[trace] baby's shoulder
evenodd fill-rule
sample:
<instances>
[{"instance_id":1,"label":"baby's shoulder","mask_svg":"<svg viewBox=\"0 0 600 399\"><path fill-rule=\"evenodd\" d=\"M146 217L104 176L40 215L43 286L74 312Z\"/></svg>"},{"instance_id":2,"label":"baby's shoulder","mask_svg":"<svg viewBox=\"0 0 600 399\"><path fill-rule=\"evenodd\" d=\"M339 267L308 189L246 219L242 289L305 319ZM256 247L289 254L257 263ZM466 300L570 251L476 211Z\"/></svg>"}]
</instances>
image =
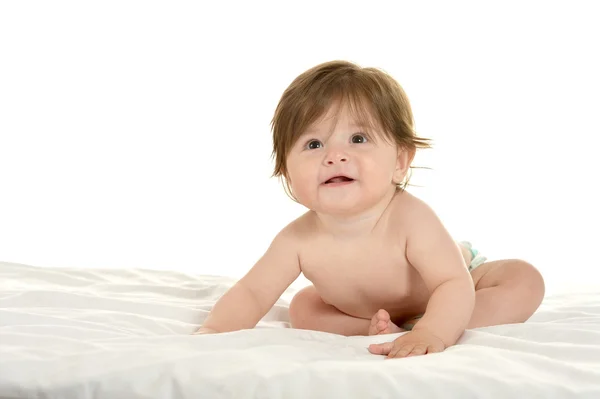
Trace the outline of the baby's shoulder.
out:
<instances>
[{"instance_id":1,"label":"baby's shoulder","mask_svg":"<svg viewBox=\"0 0 600 399\"><path fill-rule=\"evenodd\" d=\"M390 234L399 234L407 240L425 230L430 231L441 223L439 219L430 205L423 200L413 195L406 191L404 191L397 196L391 214L389 226L391 227Z\"/></svg>"},{"instance_id":2,"label":"baby's shoulder","mask_svg":"<svg viewBox=\"0 0 600 399\"><path fill-rule=\"evenodd\" d=\"M308 238L311 237L314 232L314 220L313 216L310 211L300 216L289 223L279 232L278 236L284 237L288 240L291 240L299 242Z\"/></svg>"},{"instance_id":3,"label":"baby's shoulder","mask_svg":"<svg viewBox=\"0 0 600 399\"><path fill-rule=\"evenodd\" d=\"M397 221L408 222L408 223L417 221L424 216L433 213L432 209L425 201L406 191L398 193L394 200L393 208L391 213L393 218Z\"/></svg>"},{"instance_id":4,"label":"baby's shoulder","mask_svg":"<svg viewBox=\"0 0 600 399\"><path fill-rule=\"evenodd\" d=\"M441 220L431 206L423 200L405 191L396 206L397 214L395 218L396 222L400 227L402 234L407 240L407 242L432 238L445 229Z\"/></svg>"}]
</instances>

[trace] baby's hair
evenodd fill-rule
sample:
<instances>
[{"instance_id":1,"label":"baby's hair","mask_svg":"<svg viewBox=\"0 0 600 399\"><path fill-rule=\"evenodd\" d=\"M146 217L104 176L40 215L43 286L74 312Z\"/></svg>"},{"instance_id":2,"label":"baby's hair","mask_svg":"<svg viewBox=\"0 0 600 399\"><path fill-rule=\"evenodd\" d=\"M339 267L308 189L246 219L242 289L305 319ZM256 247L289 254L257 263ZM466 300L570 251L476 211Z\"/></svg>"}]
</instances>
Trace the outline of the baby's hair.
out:
<instances>
[{"instance_id":1,"label":"baby's hair","mask_svg":"<svg viewBox=\"0 0 600 399\"><path fill-rule=\"evenodd\" d=\"M415 153L418 148L431 148L430 139L420 137L416 135L412 111L408 98L399 83L384 71L374 68L364 68L350 62L338 60L322 63L302 73L286 88L277 106L272 120L273 142L272 156L276 159L273 177L284 178L286 193L295 200L290 188L286 161L289 152L306 129L325 114L333 104L339 104L338 113L346 104L358 123L383 133L384 138L396 143L402 149ZM411 178L413 165L402 182L397 185L399 190L404 190Z\"/></svg>"}]
</instances>

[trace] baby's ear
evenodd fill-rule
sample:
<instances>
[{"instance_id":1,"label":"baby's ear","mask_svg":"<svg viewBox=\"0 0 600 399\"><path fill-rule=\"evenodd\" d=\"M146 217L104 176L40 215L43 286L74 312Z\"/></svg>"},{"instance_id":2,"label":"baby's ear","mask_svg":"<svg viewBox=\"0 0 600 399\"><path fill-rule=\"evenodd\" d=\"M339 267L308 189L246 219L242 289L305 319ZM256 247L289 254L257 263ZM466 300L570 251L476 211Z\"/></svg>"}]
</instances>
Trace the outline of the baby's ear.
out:
<instances>
[{"instance_id":1,"label":"baby's ear","mask_svg":"<svg viewBox=\"0 0 600 399\"><path fill-rule=\"evenodd\" d=\"M398 184L403 181L411 165L416 153L416 149L398 148L398 154L395 173L394 174L394 182Z\"/></svg>"}]
</instances>

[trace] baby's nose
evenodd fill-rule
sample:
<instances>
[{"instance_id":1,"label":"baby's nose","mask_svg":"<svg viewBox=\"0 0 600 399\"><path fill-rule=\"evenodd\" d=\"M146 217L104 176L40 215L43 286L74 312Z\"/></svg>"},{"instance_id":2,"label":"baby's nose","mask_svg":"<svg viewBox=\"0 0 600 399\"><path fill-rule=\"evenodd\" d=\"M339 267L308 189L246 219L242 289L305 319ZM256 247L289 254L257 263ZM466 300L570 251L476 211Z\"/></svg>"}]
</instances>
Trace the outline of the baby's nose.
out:
<instances>
[{"instance_id":1,"label":"baby's nose","mask_svg":"<svg viewBox=\"0 0 600 399\"><path fill-rule=\"evenodd\" d=\"M326 158L326 164L328 165L332 165L337 163L341 163L348 162L348 155L340 151L336 151L334 152L330 152Z\"/></svg>"}]
</instances>

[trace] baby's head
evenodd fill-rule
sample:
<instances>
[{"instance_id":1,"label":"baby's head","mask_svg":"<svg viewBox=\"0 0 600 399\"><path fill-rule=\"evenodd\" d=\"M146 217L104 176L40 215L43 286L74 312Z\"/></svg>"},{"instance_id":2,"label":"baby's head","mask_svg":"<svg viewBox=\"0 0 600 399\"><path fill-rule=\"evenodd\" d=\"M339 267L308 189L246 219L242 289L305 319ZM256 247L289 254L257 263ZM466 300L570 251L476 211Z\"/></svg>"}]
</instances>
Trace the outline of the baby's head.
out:
<instances>
[{"instance_id":1,"label":"baby's head","mask_svg":"<svg viewBox=\"0 0 600 399\"><path fill-rule=\"evenodd\" d=\"M284 179L287 193L295 200L312 209L327 212L358 210L376 201L391 190L404 190L410 178L410 167L417 148L429 148L428 140L416 136L410 103L401 86L385 72L374 68L362 68L355 64L344 61L332 61L315 66L298 76L284 92L277 107L272 121L275 168L273 175ZM329 180L337 175L343 176Z\"/></svg>"}]
</instances>

